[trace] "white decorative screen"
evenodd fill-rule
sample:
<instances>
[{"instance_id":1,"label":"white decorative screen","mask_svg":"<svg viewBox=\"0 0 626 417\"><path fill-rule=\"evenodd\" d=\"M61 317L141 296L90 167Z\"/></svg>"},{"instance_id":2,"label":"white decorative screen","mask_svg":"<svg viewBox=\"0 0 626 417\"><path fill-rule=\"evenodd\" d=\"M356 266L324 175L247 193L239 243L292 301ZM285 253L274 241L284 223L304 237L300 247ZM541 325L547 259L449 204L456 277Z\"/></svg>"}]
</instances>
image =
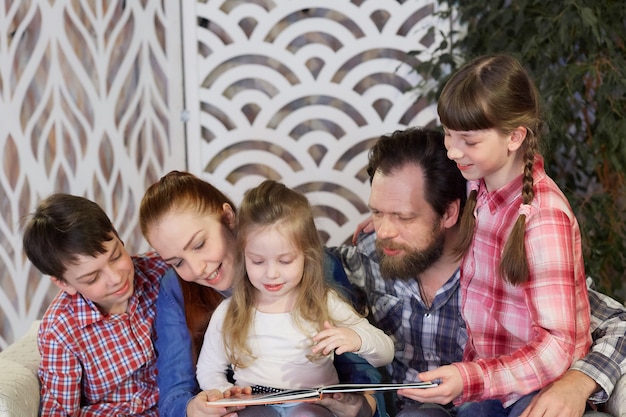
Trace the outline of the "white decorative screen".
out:
<instances>
[{"instance_id":1,"label":"white decorative screen","mask_svg":"<svg viewBox=\"0 0 626 417\"><path fill-rule=\"evenodd\" d=\"M409 56L406 52L439 44L427 36L428 29L439 24L433 15L436 0L211 0L207 1L181 0L5 0L0 7L0 146L0 351L23 333L34 319L39 318L57 290L23 256L20 221L42 198L53 192L68 192L89 197L102 205L114 222L131 253L148 249L137 227L137 209L145 188L171 169L187 169L208 179L238 202L245 190L269 176L305 193L315 206L318 225L327 244L343 243L367 212L368 182L364 169L369 148L381 134L410 126L434 123L434 106L417 100L418 93L409 90L419 81L411 66L425 55ZM188 121L184 129L181 116Z\"/></svg>"},{"instance_id":2,"label":"white decorative screen","mask_svg":"<svg viewBox=\"0 0 626 417\"><path fill-rule=\"evenodd\" d=\"M435 116L434 105L417 100L418 94L410 90L420 80L412 69L417 60L428 56L411 57L406 52L426 49L439 43L427 35L428 29L437 24L434 16L435 0L394 1L390 0L349 1L345 0L251 1L209 1L197 3L196 9L183 9L183 20L186 98L189 121L187 128L189 169L214 184L238 203L245 190L268 177L304 192L315 207L317 225L328 245L341 244L350 238L358 222L366 216L369 182L365 169L368 150L380 135L411 126L433 124Z\"/></svg>"},{"instance_id":3,"label":"white decorative screen","mask_svg":"<svg viewBox=\"0 0 626 417\"><path fill-rule=\"evenodd\" d=\"M2 155L0 174L0 351L25 332L32 321L40 316L58 290L30 264L23 254L21 236L21 218L34 210L39 200L54 192L67 192L88 197L99 203L111 217L131 253L147 249L137 224L138 206L146 186L171 169L184 167L184 130L180 118L182 107L182 53L180 43L180 5L173 1L75 0L46 0L0 1L0 151Z\"/></svg>"}]
</instances>

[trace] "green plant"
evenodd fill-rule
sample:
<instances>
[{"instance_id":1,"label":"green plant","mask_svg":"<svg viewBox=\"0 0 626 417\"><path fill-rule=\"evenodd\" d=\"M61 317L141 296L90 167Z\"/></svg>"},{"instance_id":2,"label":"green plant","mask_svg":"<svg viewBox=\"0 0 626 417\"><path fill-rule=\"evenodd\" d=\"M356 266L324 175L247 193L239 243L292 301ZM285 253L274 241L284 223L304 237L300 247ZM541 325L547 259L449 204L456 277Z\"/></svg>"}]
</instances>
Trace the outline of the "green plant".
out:
<instances>
[{"instance_id":1,"label":"green plant","mask_svg":"<svg viewBox=\"0 0 626 417\"><path fill-rule=\"evenodd\" d=\"M543 153L546 160L546 170L566 194L578 219L581 229L587 274L594 277L601 290L621 300L626 299L624 283L626 275L626 115L626 10L621 0L566 0L559 2L540 0L440 0L443 11L438 12L443 19L453 17L458 29L441 34L444 40L434 46L432 58L417 65L415 69L425 80L416 87L423 97L435 100L450 74L462 63L476 56L489 53L506 52L517 56L533 76L542 96L546 125ZM417 50L410 53L417 55L425 52Z\"/></svg>"}]
</instances>

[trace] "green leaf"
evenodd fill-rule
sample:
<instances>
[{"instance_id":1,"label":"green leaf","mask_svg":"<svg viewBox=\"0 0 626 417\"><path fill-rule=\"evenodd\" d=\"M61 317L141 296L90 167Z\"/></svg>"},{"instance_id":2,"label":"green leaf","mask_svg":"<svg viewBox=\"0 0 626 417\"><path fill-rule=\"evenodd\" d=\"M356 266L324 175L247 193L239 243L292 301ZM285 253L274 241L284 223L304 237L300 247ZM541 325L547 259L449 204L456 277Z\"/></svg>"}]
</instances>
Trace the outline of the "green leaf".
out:
<instances>
[{"instance_id":1,"label":"green leaf","mask_svg":"<svg viewBox=\"0 0 626 417\"><path fill-rule=\"evenodd\" d=\"M558 2L539 0L441 0L440 2L456 9L458 20L453 33L440 33L442 40L428 65L420 66L420 74L438 83L421 83L422 88L431 88L420 92L420 96L435 99L449 76L459 64L479 55L496 52L508 52L517 56L534 77L542 98L547 129L543 145L546 169L567 195L580 223L587 272L594 275L600 282L600 288L615 296L626 293L623 283L626 269L626 143L626 58L624 12L623 2L615 1L591 2L584 0L565 0Z\"/></svg>"}]
</instances>

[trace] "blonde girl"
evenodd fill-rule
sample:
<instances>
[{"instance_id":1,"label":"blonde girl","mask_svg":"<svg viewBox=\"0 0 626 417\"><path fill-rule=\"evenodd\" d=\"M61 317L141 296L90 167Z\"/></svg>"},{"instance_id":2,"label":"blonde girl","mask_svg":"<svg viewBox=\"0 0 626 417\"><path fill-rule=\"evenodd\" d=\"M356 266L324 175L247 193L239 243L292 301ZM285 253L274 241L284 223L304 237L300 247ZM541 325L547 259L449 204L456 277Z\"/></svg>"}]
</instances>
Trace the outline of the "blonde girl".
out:
<instances>
[{"instance_id":1,"label":"blonde girl","mask_svg":"<svg viewBox=\"0 0 626 417\"><path fill-rule=\"evenodd\" d=\"M546 175L539 149L540 120L538 93L531 79L520 63L510 55L500 54L480 57L468 63L452 76L444 88L438 103L438 113L445 132L445 143L449 158L455 161L462 174L469 182L470 194L463 214L457 252L462 257L461 270L462 313L467 325L469 339L464 352L464 361L419 374L421 378L442 380L440 387L410 396L419 401L444 403L454 400L456 404L469 402L458 409L458 417L477 415L516 416L523 412L535 392L558 378L576 359L585 355L590 345L589 321L590 317L578 223L565 197L553 180Z\"/></svg>"},{"instance_id":2,"label":"blonde girl","mask_svg":"<svg viewBox=\"0 0 626 417\"><path fill-rule=\"evenodd\" d=\"M232 367L235 384L239 387L253 387L253 392L298 388L310 388L337 383L339 379L333 365L333 355L353 351L375 366L383 366L393 359L394 347L390 338L359 315L324 280L323 262L324 250L315 226L310 205L303 195L272 180L268 180L246 193L238 212L237 239L239 273L235 275L232 297L218 306L210 321L198 361L197 374L201 388L205 390L215 389L226 392L234 386L226 379L225 368ZM300 404L294 407L268 406L249 407L237 414L270 416L289 414L331 416L330 411L318 405Z\"/></svg>"}]
</instances>

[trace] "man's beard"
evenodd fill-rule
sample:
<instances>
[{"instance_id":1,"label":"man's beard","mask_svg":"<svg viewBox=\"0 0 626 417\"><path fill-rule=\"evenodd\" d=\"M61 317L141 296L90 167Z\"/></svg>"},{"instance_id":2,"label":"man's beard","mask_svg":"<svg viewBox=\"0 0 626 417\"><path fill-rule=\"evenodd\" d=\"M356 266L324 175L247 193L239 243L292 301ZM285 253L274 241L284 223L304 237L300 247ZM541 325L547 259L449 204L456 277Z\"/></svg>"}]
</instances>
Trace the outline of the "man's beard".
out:
<instances>
[{"instance_id":1,"label":"man's beard","mask_svg":"<svg viewBox=\"0 0 626 417\"><path fill-rule=\"evenodd\" d=\"M376 249L380 260L379 265L381 275L385 278L413 279L433 265L436 261L440 259L443 253L443 249L445 240L444 233L437 229L431 232L431 237L429 245L425 248L418 250L402 245L376 240ZM405 253L403 256L391 257L384 254L383 250L383 246L388 249L402 249Z\"/></svg>"}]
</instances>

